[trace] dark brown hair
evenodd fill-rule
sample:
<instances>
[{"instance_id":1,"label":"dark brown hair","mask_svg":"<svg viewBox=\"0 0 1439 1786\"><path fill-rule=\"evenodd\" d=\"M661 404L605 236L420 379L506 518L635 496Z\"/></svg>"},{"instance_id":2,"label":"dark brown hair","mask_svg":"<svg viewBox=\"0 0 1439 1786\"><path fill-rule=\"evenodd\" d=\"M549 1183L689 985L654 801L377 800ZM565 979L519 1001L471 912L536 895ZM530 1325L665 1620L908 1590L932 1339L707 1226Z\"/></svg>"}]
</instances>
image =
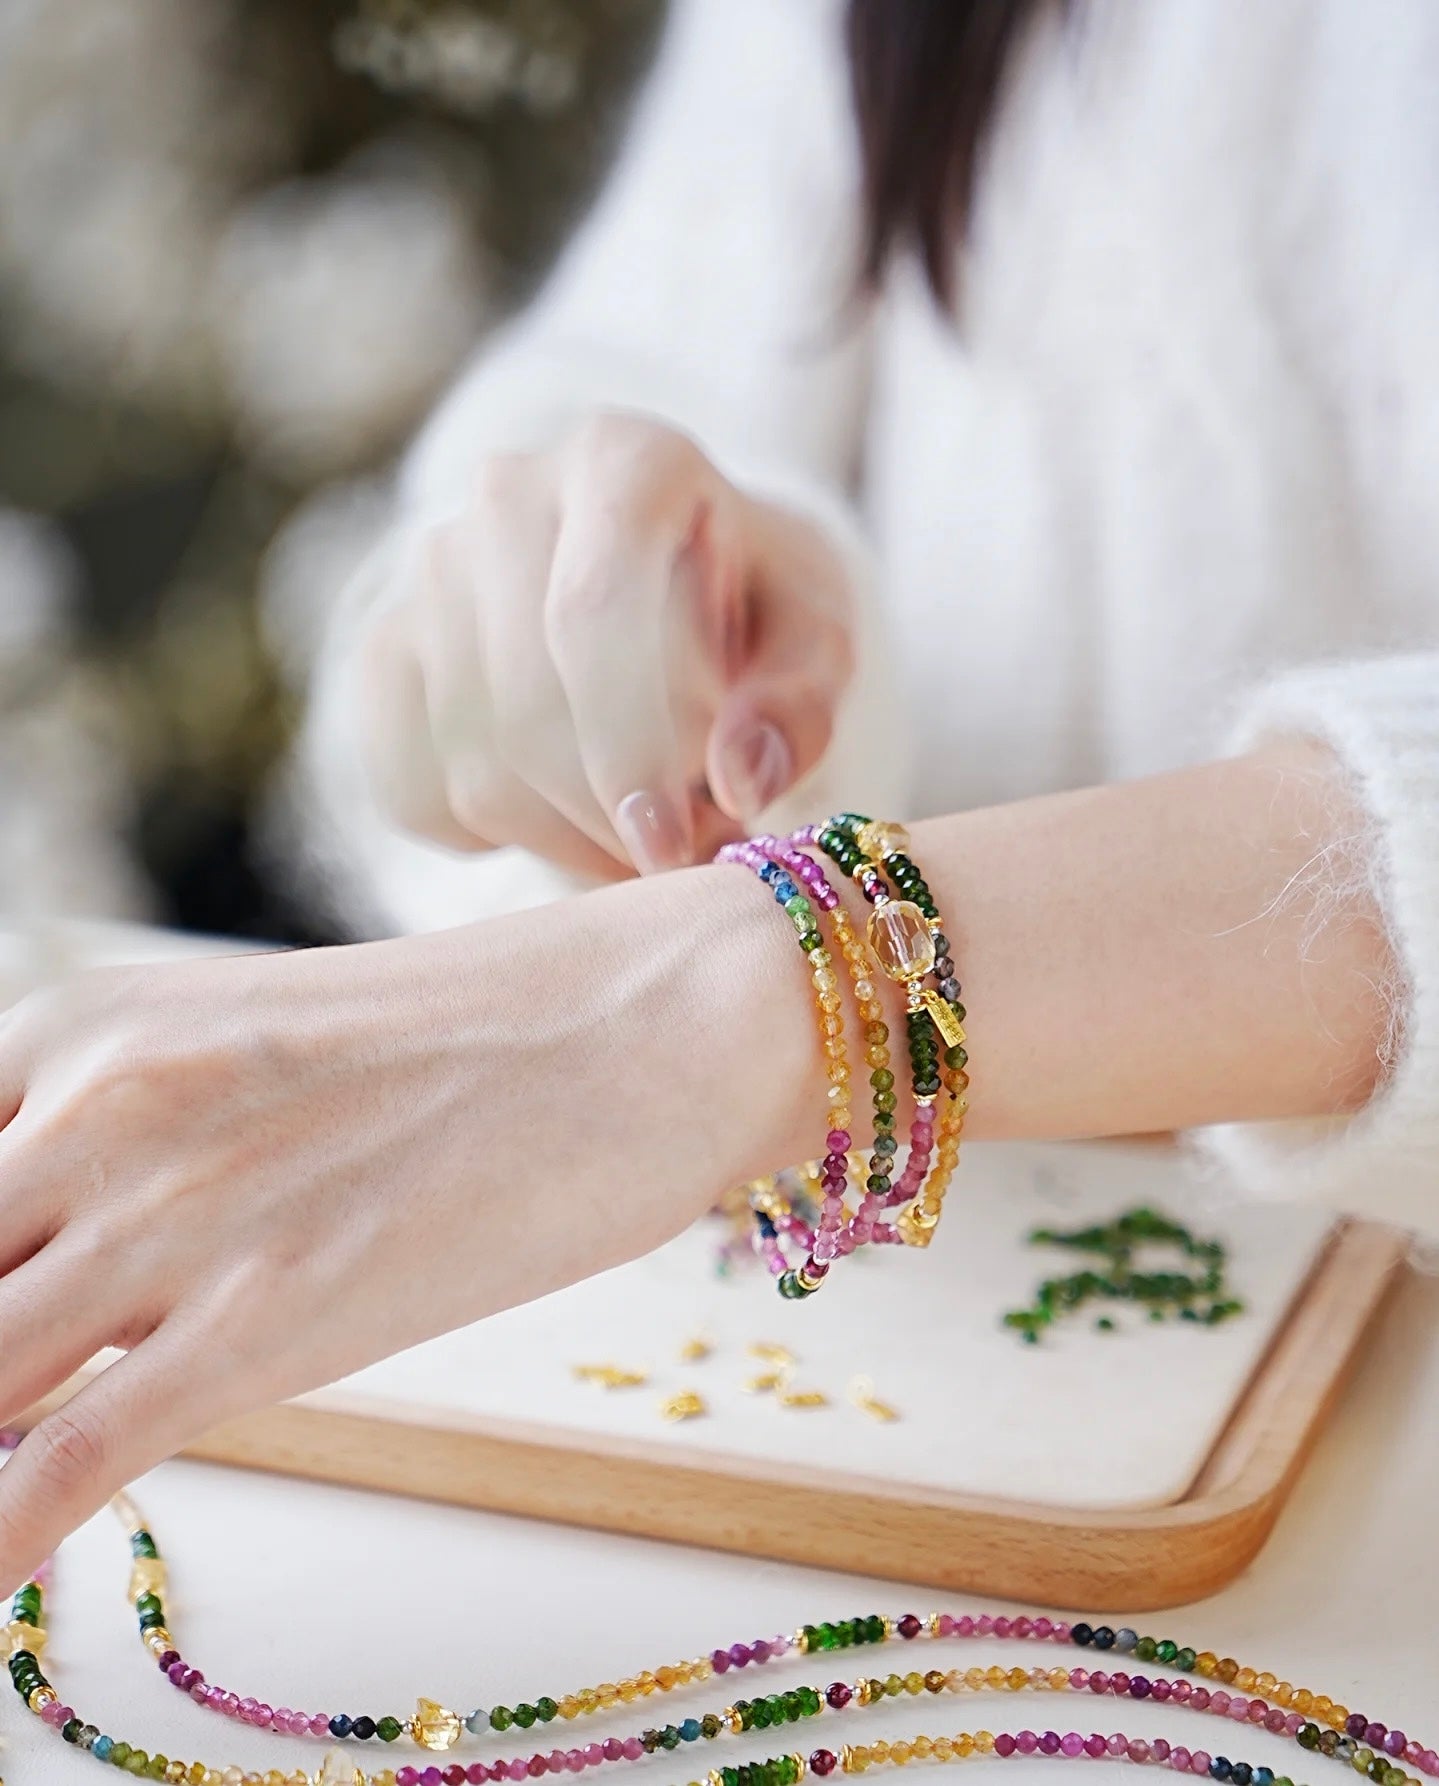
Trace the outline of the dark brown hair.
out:
<instances>
[{"instance_id":1,"label":"dark brown hair","mask_svg":"<svg viewBox=\"0 0 1439 1786\"><path fill-rule=\"evenodd\" d=\"M917 252L935 298L947 308L954 305L957 251L967 224L984 137L1000 97L1008 54L1032 18L1050 0L849 0L846 33L853 99L862 156L864 221L861 272L866 287L877 286L895 253Z\"/></svg>"}]
</instances>

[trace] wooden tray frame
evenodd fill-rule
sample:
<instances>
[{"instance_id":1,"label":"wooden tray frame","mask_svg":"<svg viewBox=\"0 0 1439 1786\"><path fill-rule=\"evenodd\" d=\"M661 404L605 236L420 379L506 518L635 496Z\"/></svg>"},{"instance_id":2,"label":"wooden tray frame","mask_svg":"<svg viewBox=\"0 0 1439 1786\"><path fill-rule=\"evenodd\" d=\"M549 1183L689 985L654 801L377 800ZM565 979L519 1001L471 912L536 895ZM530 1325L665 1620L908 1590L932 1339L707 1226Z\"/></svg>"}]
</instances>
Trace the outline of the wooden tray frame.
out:
<instances>
[{"instance_id":1,"label":"wooden tray frame","mask_svg":"<svg viewBox=\"0 0 1439 1786\"><path fill-rule=\"evenodd\" d=\"M1162 1508L1097 1512L997 1500L843 1474L822 1476L790 1464L773 1464L329 1392L248 1415L205 1434L186 1453L187 1457L611 1531L832 1568L837 1557L849 1572L1051 1606L1153 1612L1215 1594L1248 1566L1266 1541L1408 1250L1405 1237L1380 1226L1347 1222L1336 1228L1217 1443L1182 1499ZM30 1424L68 1393L63 1390L29 1414Z\"/></svg>"}]
</instances>

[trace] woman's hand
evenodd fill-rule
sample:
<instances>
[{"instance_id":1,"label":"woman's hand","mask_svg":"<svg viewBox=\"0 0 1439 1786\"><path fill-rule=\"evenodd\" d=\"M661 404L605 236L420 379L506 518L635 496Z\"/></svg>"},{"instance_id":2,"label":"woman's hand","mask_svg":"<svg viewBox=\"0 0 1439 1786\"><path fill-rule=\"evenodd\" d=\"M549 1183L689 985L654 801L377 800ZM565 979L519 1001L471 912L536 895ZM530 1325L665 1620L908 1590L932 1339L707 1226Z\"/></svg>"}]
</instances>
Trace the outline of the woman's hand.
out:
<instances>
[{"instance_id":1,"label":"woman's hand","mask_svg":"<svg viewBox=\"0 0 1439 1786\"><path fill-rule=\"evenodd\" d=\"M852 593L837 554L808 522L735 489L683 434L635 415L599 414L552 452L491 457L477 471L465 511L412 543L395 592L369 622L362 645L365 748L373 785L390 818L428 839L470 851L514 842L583 874L611 879L635 866L646 872L700 860L777 798L822 757L852 664Z\"/></svg>"},{"instance_id":2,"label":"woman's hand","mask_svg":"<svg viewBox=\"0 0 1439 1786\"><path fill-rule=\"evenodd\" d=\"M817 1051L792 943L743 873L711 868L638 882L482 926L399 942L93 973L18 1006L0 1025L0 1425L55 1388L105 1345L128 1353L38 1426L0 1475L0 1589L8 1589L116 1489L220 1420L322 1384L396 1351L634 1256L676 1233L727 1185L781 1161L793 1147L794 1084Z\"/></svg>"}]
</instances>

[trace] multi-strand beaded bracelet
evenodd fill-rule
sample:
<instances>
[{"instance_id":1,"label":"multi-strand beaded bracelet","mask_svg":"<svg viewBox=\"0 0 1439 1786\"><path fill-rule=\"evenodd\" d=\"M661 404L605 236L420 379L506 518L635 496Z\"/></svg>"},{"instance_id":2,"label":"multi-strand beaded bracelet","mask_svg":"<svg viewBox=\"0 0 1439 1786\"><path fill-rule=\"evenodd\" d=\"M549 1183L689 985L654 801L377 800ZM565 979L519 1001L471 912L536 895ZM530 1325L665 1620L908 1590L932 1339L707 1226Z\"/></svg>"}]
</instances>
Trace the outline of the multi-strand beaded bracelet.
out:
<instances>
[{"instance_id":1,"label":"multi-strand beaded bracelet","mask_svg":"<svg viewBox=\"0 0 1439 1786\"><path fill-rule=\"evenodd\" d=\"M751 1187L758 1248L786 1298L804 1298L820 1288L836 1260L869 1243L927 1246L932 1238L958 1158L969 1084L961 991L938 909L909 849L904 828L852 813L782 839L765 834L720 850L718 860L746 865L761 877L792 922L811 971L828 1077L825 1150L818 1174L820 1205L816 1225L805 1223L771 1177ZM834 952L826 945L822 919L828 919L861 1022L872 1097L874 1140L869 1160L852 1163L852 1071ZM883 1006L873 968L902 988L913 1107L906 1162L896 1179L898 1097ZM863 944L815 853L816 849L853 881L871 908ZM788 1242L802 1254L796 1265L785 1255Z\"/></svg>"},{"instance_id":2,"label":"multi-strand beaded bracelet","mask_svg":"<svg viewBox=\"0 0 1439 1786\"><path fill-rule=\"evenodd\" d=\"M632 1734L510 1759L384 1768L368 1775L339 1747L331 1748L319 1770L257 1773L174 1760L113 1738L77 1717L42 1672L44 1590L37 1578L18 1590L4 1632L13 1684L30 1709L67 1742L132 1776L192 1786L498 1786L601 1766L870 1707L907 1695L1030 1691L1168 1703L1292 1740L1305 1751L1336 1760L1380 1786L1422 1786L1404 1767L1439 1778L1439 1753L1320 1694L1222 1657L1134 1631L1038 1618L936 1613L889 1618L873 1615L803 1626L791 1634L743 1643L569 1694L459 1714L423 1697L409 1718L299 1712L243 1697L210 1683L180 1656L165 1622L166 1569L153 1538L123 1495L114 1505L129 1532L132 1561L129 1590L143 1641L172 1685L206 1708L282 1734L389 1743L404 1737L436 1755L452 1749L463 1737L567 1722L782 1658L922 1640L983 1639L1072 1647L1178 1671L1178 1676L1046 1664L898 1671L734 1700L720 1709ZM1295 1786L1271 1769L1155 1739L1046 1730L996 1734L980 1731L787 1752L758 1763L715 1768L689 1786L795 1786L806 1774L861 1773L873 1766L1019 1756L1130 1760L1233 1786Z\"/></svg>"}]
</instances>

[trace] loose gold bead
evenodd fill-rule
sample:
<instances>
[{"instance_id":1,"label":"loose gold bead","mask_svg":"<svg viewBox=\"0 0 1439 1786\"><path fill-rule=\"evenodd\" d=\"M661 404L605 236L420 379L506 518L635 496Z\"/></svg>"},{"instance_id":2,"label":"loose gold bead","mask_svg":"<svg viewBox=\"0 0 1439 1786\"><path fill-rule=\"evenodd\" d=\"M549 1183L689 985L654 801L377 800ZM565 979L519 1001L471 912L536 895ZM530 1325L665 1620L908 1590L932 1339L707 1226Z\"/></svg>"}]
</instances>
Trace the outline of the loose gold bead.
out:
<instances>
[{"instance_id":1,"label":"loose gold bead","mask_svg":"<svg viewBox=\"0 0 1439 1786\"><path fill-rule=\"evenodd\" d=\"M38 1714L50 1705L58 1703L58 1696L52 1687L43 1685L33 1689L27 1699L27 1704L32 1711Z\"/></svg>"},{"instance_id":2,"label":"loose gold bead","mask_svg":"<svg viewBox=\"0 0 1439 1786\"><path fill-rule=\"evenodd\" d=\"M725 1709L721 1716L731 1733L737 1735L742 1734L744 1726L741 1715L733 1705Z\"/></svg>"}]
</instances>

